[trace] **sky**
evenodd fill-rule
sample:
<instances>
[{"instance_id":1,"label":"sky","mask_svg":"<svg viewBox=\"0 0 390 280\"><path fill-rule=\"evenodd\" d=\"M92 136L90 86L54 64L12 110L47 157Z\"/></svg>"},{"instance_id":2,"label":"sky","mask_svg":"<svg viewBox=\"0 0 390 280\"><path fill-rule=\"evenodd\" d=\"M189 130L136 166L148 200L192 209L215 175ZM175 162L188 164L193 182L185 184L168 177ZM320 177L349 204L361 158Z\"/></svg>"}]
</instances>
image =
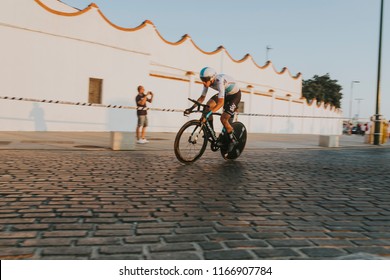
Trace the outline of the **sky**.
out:
<instances>
[{"instance_id":1,"label":"sky","mask_svg":"<svg viewBox=\"0 0 390 280\"><path fill-rule=\"evenodd\" d=\"M349 117L351 99L352 101L352 116L359 114L359 118L368 118L375 114L377 92L380 14L380 0L293 0L199 0L195 1L181 0L93 0L109 20L117 25L130 28L138 26L145 20L151 20L165 40L173 42L179 41L184 34L188 34L197 45L205 51L213 51L221 44L235 60L240 59L249 52L258 65L264 65L267 59L267 45L271 48L268 52L268 58L279 72L285 66L294 75L301 71L304 79L309 79L316 75L324 75L328 73L332 79L337 80L343 89L342 109L345 117ZM390 0L384 0L384 8L382 52L380 112L386 119L390 120ZM86 7L93 1L89 0L60 0L68 5L81 9Z\"/></svg>"}]
</instances>

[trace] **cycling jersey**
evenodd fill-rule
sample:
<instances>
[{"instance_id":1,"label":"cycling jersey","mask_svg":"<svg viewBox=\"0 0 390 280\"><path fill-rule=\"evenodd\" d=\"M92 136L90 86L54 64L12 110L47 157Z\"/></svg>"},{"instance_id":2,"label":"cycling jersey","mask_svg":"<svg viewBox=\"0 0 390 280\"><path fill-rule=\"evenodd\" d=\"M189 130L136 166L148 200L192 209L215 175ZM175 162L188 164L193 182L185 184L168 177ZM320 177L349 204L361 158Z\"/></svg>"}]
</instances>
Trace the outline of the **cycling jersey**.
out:
<instances>
[{"instance_id":1,"label":"cycling jersey","mask_svg":"<svg viewBox=\"0 0 390 280\"><path fill-rule=\"evenodd\" d=\"M218 74L220 75L217 75L214 81L210 86L214 90L218 91L218 98L225 98L225 96L229 95L233 95L239 92L239 88L235 80L231 77L227 75L223 74ZM206 96L208 90L207 86L203 88L202 96Z\"/></svg>"}]
</instances>

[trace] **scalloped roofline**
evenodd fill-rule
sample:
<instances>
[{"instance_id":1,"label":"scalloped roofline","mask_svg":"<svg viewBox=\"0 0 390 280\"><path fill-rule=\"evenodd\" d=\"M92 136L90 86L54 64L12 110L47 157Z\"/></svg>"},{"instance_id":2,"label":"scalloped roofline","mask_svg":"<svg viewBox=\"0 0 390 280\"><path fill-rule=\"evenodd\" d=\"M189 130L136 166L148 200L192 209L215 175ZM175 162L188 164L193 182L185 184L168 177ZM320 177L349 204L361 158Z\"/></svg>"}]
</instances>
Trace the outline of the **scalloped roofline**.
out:
<instances>
[{"instance_id":1,"label":"scalloped roofline","mask_svg":"<svg viewBox=\"0 0 390 280\"><path fill-rule=\"evenodd\" d=\"M96 3L92 3L82 10L75 12L64 12L55 10L42 3L41 0L34 0L38 5L47 11L53 14L62 16L73 17L82 15L88 12L93 9L97 9L98 12L104 21L112 27L118 30L128 32L133 32L142 29L148 25L152 25L156 33L161 40L166 43L170 45L180 45L187 40L189 40L195 48L204 54L209 55L213 55L218 53L224 51L233 62L238 63L242 63L250 59L255 66L256 67L263 70L271 66L276 74L283 75L287 71L290 77L294 79L298 79L303 75L299 71L294 77L291 73L287 67L283 67L281 71L277 71L274 66L270 60L266 62L263 66L257 64L253 57L248 53L242 58L237 60L232 57L225 47L221 45L213 51L209 52L205 51L198 46L192 39L188 34L183 35L181 39L176 42L171 42L165 39L160 33L157 28L152 21L146 20L136 27L132 28L127 28L119 26L111 22L104 14L100 9Z\"/></svg>"}]
</instances>

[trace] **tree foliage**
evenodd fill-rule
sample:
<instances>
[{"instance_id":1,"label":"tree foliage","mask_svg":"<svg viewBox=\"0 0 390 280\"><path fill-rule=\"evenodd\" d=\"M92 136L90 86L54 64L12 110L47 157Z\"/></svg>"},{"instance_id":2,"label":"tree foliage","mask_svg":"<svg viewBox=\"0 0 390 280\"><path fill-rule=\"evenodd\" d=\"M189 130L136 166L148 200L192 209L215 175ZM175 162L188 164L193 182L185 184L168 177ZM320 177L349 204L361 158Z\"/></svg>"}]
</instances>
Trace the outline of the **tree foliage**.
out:
<instances>
[{"instance_id":1,"label":"tree foliage","mask_svg":"<svg viewBox=\"0 0 390 280\"><path fill-rule=\"evenodd\" d=\"M311 79L303 80L302 87L302 93L305 98L310 102L314 99L316 99L318 103L323 102L339 108L341 107L341 103L342 95L341 91L343 87L339 85L337 80L331 80L329 73L325 75L321 76L316 75Z\"/></svg>"}]
</instances>

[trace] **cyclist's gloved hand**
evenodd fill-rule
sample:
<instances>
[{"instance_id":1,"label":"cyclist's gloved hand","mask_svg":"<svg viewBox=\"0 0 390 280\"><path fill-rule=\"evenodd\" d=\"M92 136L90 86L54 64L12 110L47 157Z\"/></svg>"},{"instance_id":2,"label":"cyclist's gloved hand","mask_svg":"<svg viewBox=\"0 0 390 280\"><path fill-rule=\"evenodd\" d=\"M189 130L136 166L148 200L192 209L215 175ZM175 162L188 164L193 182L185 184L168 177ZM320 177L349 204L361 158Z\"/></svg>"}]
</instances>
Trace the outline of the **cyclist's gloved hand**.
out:
<instances>
[{"instance_id":1,"label":"cyclist's gloved hand","mask_svg":"<svg viewBox=\"0 0 390 280\"><path fill-rule=\"evenodd\" d=\"M192 108L185 109L183 115L186 116L190 114L192 112L193 108L191 107Z\"/></svg>"},{"instance_id":2,"label":"cyclist's gloved hand","mask_svg":"<svg viewBox=\"0 0 390 280\"><path fill-rule=\"evenodd\" d=\"M195 108L195 106L193 106L187 109L185 109L183 114L185 115L183 116L186 116L192 113Z\"/></svg>"}]
</instances>

